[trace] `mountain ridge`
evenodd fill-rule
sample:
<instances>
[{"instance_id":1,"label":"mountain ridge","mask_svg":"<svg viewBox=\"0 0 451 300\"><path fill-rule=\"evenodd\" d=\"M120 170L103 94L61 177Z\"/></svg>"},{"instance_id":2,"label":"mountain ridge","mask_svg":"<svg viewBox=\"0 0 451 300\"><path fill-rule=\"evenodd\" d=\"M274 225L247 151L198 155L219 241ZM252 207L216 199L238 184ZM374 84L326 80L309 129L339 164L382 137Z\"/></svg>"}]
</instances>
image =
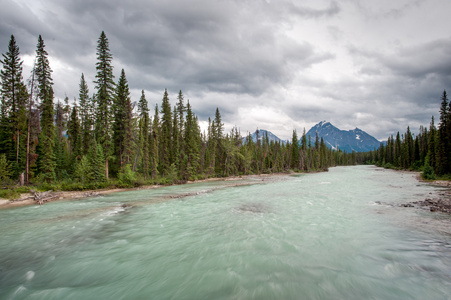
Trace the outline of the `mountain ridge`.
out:
<instances>
[{"instance_id":1,"label":"mountain ridge","mask_svg":"<svg viewBox=\"0 0 451 300\"><path fill-rule=\"evenodd\" d=\"M315 125L306 133L307 139L310 135L311 143L314 144L315 142L317 132L319 139L323 138L324 143L331 149L344 151L350 153L354 151L357 152L367 152L378 148L381 142L358 127L352 130L341 130L330 123L324 120ZM258 136L258 140L262 140L263 137L267 135L269 140L271 141L284 143L288 141L281 139L271 132L264 129L258 129L250 135L254 142L257 141L257 134ZM301 136L298 136L300 141Z\"/></svg>"},{"instance_id":2,"label":"mountain ridge","mask_svg":"<svg viewBox=\"0 0 451 300\"><path fill-rule=\"evenodd\" d=\"M327 121L321 121L310 129L306 134L307 137L310 136L314 142L317 133L320 140L322 137L324 141L330 148L337 150L339 149L346 152L367 152L379 147L380 143L377 139L357 127L352 130L343 130L339 129Z\"/></svg>"}]
</instances>

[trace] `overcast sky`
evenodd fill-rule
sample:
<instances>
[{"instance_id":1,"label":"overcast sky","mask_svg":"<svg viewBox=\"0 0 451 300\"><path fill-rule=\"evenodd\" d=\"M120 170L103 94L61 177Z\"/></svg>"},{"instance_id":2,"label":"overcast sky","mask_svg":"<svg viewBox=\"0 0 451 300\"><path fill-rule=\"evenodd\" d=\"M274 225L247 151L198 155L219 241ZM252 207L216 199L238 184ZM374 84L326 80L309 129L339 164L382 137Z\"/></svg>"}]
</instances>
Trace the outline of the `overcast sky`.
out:
<instances>
[{"instance_id":1,"label":"overcast sky","mask_svg":"<svg viewBox=\"0 0 451 300\"><path fill-rule=\"evenodd\" d=\"M168 91L171 103L175 104L178 91L182 90L202 124L219 108L227 131L236 125L243 135L258 128L270 130L281 138L289 139L294 128L299 133L325 119L339 128L347 130L357 127L382 140L398 131L405 132L407 125L416 133L420 125L428 125L432 115L438 116L441 94L445 89L451 92L451 0L342 0L338 1L322 0L291 1L285 0L205 0L191 1L175 0L163 1L139 0L135 1L113 0L0 0L0 53L6 53L11 34L15 35L24 63L24 79L28 79L34 58L38 35L42 34L50 59L56 99L78 97L78 87L81 74L85 74L91 93L95 92L94 85L97 41L103 29L109 40L116 80L124 67L132 94L132 101L139 101L140 90L145 90L152 113L156 103L160 104L165 87Z\"/></svg>"}]
</instances>

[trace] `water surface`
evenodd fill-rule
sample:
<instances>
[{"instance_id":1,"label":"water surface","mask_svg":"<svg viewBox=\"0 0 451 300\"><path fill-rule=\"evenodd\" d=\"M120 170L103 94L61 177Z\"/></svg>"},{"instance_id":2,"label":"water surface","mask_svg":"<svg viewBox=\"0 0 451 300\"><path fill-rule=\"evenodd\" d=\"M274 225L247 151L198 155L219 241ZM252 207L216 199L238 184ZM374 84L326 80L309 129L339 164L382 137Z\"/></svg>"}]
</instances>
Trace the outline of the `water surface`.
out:
<instances>
[{"instance_id":1,"label":"water surface","mask_svg":"<svg viewBox=\"0 0 451 300\"><path fill-rule=\"evenodd\" d=\"M401 208L399 204L432 197L439 189L417 182L412 174L396 172L367 166L331 168L327 173L243 179L239 182L212 182L112 194L100 197L4 210L0 211L0 299L449 299L451 292L451 224L449 216L414 208Z\"/></svg>"}]
</instances>

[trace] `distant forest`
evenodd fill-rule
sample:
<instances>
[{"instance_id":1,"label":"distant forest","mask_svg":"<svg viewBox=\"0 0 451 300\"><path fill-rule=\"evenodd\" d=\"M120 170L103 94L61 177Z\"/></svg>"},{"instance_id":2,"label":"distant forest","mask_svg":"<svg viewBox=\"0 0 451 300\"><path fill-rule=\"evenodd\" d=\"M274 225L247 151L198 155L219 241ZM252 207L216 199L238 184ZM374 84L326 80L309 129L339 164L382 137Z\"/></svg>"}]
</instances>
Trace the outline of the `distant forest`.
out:
<instances>
[{"instance_id":1,"label":"distant forest","mask_svg":"<svg viewBox=\"0 0 451 300\"><path fill-rule=\"evenodd\" d=\"M144 90L138 102L132 102L128 82L123 68L116 83L113 73L113 59L106 34L102 32L98 40L96 51L97 62L94 89L92 95L83 74L80 79L78 98L70 103L67 97L62 101L54 99L52 72L43 38L39 36L37 45L35 63L30 77L24 82L19 48L13 35L10 40L8 50L2 57L0 123L0 181L3 186L34 185L49 189L79 190L101 188L110 186L127 187L149 184L171 184L212 177L283 172L308 172L326 170L331 166L350 165L367 162L408 169L431 168L428 172L434 176L450 173L451 109L444 91L439 128L435 128L433 120L429 130L422 128L419 135L413 138L410 130L402 136L391 137L386 145L367 153L347 153L330 149L318 135L314 142L305 136L305 129L300 139L294 129L291 142L284 143L271 141L264 135L253 141L251 136L242 137L237 127L225 133L219 108L214 113L213 119L209 118L207 132L201 132L198 119L189 102L185 100L182 91L178 93L175 105L171 105L167 89L163 94L160 106L156 105L151 116Z\"/></svg>"},{"instance_id":2,"label":"distant forest","mask_svg":"<svg viewBox=\"0 0 451 300\"><path fill-rule=\"evenodd\" d=\"M417 170L423 172L423 178L432 180L438 177L445 179L451 179L451 105L445 89L442 94L441 98L440 115L440 121L437 129L433 116L429 128L421 126L418 134L414 138L408 126L404 134L397 133L396 137L390 136L386 144L382 144L378 150L371 151L365 159L368 162L388 168Z\"/></svg>"}]
</instances>

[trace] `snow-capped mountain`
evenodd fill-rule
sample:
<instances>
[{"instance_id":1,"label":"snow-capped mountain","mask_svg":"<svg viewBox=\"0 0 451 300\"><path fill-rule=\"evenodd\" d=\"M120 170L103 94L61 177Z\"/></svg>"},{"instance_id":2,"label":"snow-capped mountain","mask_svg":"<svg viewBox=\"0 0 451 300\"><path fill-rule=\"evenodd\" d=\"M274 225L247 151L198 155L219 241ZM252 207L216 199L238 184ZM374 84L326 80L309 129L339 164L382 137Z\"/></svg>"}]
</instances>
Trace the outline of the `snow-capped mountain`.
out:
<instances>
[{"instance_id":1,"label":"snow-capped mountain","mask_svg":"<svg viewBox=\"0 0 451 300\"><path fill-rule=\"evenodd\" d=\"M381 142L369 134L358 128L349 131L341 130L331 124L330 122L322 121L311 128L306 134L307 139L310 135L312 144L314 144L317 132L319 139L322 137L326 145L334 149L339 149L346 152L364 152L373 150L379 148Z\"/></svg>"},{"instance_id":2,"label":"snow-capped mountain","mask_svg":"<svg viewBox=\"0 0 451 300\"><path fill-rule=\"evenodd\" d=\"M252 132L251 137L254 142L255 142L258 140L260 140L261 141L263 137L267 136L269 140L269 142L273 141L276 142L280 142L284 143L286 142L282 140L271 132L263 129L257 129L253 134ZM247 138L246 136L244 139ZM258 135L258 139L257 138Z\"/></svg>"},{"instance_id":3,"label":"snow-capped mountain","mask_svg":"<svg viewBox=\"0 0 451 300\"><path fill-rule=\"evenodd\" d=\"M306 134L307 140L310 135L312 145L314 145L317 131L319 139L322 137L326 145L331 148L337 150L339 149L343 151L351 153L352 151L359 152L367 152L379 148L381 142L376 139L364 131L358 128L349 131L341 130L336 127L329 122L322 121L311 128ZM263 137L267 135L269 140L270 141L285 143L286 141L281 139L269 131L263 129L259 129L250 135L255 143L257 139L261 141ZM299 143L303 135L298 133ZM242 139L245 140L247 136Z\"/></svg>"}]
</instances>

